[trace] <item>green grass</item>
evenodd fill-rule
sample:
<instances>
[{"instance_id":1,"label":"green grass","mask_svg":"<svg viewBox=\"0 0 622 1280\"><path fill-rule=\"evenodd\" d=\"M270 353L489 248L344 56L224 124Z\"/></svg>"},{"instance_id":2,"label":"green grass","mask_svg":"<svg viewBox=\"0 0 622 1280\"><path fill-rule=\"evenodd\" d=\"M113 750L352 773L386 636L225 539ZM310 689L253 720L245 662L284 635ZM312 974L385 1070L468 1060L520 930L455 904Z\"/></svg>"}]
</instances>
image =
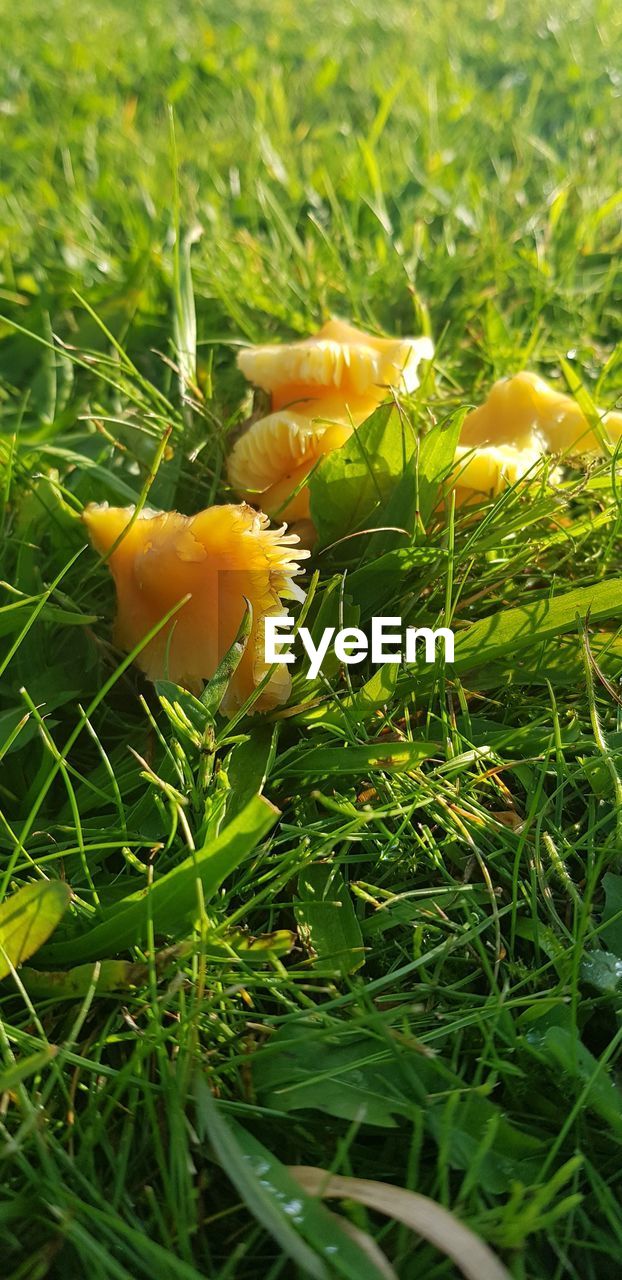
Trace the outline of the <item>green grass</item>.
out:
<instances>
[{"instance_id":1,"label":"green grass","mask_svg":"<svg viewBox=\"0 0 622 1280\"><path fill-rule=\"evenodd\" d=\"M622 28L614 0L388 4L234 0L226 5L25 0L2 6L0 192L0 469L3 503L0 555L0 896L47 877L69 881L76 897L48 942L18 970L0 962L0 1254L5 1280L140 1280L379 1274L311 1202L290 1214L294 1186L282 1166L305 1164L414 1189L446 1206L490 1243L516 1280L617 1277L622 1257L621 1152L622 918L621 505L615 462L568 473L556 488L543 475L476 513L440 514L431 475L425 533L413 520L411 539L350 540L315 559L320 575L309 617L337 618L342 609L453 621L461 657L454 669L401 673L396 684L359 667L294 687L298 714L227 723L186 697L147 685L111 646L112 581L85 543L78 513L89 499L194 510L229 497L223 470L227 437L248 410L248 394L233 357L239 343L306 333L333 312L391 333L432 331L438 346L434 369L409 407L421 430L480 400L495 376L529 366L612 407L620 395L620 119ZM456 1277L455 1264L400 1225L348 1202L335 1207L375 1240L402 1280ZM394 469L387 508L367 511L372 527L413 516ZM196 387L183 399L177 365L193 379L192 291L196 310ZM206 857L220 830L218 874ZM151 879L160 890L124 906ZM279 818L253 798L262 789Z\"/></svg>"}]
</instances>

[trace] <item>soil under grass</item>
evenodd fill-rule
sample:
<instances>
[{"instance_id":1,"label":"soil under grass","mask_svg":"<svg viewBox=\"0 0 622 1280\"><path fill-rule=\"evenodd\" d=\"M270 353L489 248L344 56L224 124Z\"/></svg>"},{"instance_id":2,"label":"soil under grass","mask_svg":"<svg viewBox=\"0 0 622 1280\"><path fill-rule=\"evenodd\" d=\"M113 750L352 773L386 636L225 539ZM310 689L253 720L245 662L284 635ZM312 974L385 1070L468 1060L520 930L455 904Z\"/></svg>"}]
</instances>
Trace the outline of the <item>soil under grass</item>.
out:
<instances>
[{"instance_id":1,"label":"soil under grass","mask_svg":"<svg viewBox=\"0 0 622 1280\"><path fill-rule=\"evenodd\" d=\"M614 407L620 396L622 18L614 0L390 4L234 0L224 5L28 0L2 8L0 178L0 578L0 898L35 883L48 912L47 880L68 882L75 897L47 942L16 972L0 958L0 1272L4 1280L183 1280L336 1275L376 1280L379 1263L301 1193L286 1167L304 1164L415 1190L445 1206L486 1241L517 1280L598 1280L619 1275L622 1254L620 1053L622 1045L622 511L616 458L550 475L544 465L527 485L467 509L440 502L444 447L429 444L403 480L396 420L437 443L502 374L532 367L591 406ZM377 434L376 474L341 490L338 505L317 487L327 549L310 561L307 626L368 625L374 613L456 631L455 665L379 670L328 662L315 683L296 676L290 709L228 722L169 686L150 686L112 645L113 581L86 543L80 512L90 500L193 511L230 499L223 459L251 401L234 359L240 343L302 337L333 312L387 334L432 333L438 353L419 390ZM454 1278L457 1265L406 1227L349 1201L331 1205L376 1242L401 1280ZM149 910L119 904L152 882Z\"/></svg>"}]
</instances>

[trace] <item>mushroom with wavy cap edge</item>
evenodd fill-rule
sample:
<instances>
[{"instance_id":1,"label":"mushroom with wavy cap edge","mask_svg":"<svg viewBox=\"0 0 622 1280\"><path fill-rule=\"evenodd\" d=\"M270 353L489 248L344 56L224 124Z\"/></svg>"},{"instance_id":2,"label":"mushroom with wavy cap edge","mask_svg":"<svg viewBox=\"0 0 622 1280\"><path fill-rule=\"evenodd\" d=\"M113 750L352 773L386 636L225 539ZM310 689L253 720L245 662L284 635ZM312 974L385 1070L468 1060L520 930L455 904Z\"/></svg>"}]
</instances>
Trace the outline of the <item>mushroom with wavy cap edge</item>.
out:
<instances>
[{"instance_id":1,"label":"mushroom with wavy cap edge","mask_svg":"<svg viewBox=\"0 0 622 1280\"><path fill-rule=\"evenodd\" d=\"M354 429L385 400L390 389L405 393L414 391L419 384L418 368L422 359L432 359L434 349L430 338L378 338L335 318L323 326L315 336L294 343L265 345L247 349L238 355L238 365L248 379L271 395L271 413L251 423L234 445L228 461L229 480L236 491L250 501L257 501L269 515L292 522L309 518L309 492L305 480L321 457L344 444Z\"/></svg>"},{"instance_id":2,"label":"mushroom with wavy cap edge","mask_svg":"<svg viewBox=\"0 0 622 1280\"><path fill-rule=\"evenodd\" d=\"M133 520L134 508L109 507L90 503L82 515L94 548L107 557L118 597L113 639L122 650L131 651L185 595L191 596L140 652L135 662L152 681L165 677L196 693L211 676L236 637L248 599L253 611L251 632L245 650L222 699L221 710L228 716L244 703L269 670L264 653L264 620L270 614L283 614L282 598L304 599L304 593L294 579L301 573L298 562L309 554L298 546L298 537L282 528L270 530L268 517L245 504L210 507L190 517L174 511L161 513L145 509ZM286 666L277 666L252 710L267 710L287 700L291 682Z\"/></svg>"}]
</instances>

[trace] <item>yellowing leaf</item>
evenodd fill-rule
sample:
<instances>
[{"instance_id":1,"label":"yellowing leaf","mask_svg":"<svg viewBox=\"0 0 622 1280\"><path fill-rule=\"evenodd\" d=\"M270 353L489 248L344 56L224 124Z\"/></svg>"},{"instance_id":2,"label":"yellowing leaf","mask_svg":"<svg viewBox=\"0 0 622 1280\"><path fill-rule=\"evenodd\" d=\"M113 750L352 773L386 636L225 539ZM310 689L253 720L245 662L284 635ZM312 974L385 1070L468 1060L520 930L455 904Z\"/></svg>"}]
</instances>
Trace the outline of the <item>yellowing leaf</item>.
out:
<instances>
[{"instance_id":1,"label":"yellowing leaf","mask_svg":"<svg viewBox=\"0 0 622 1280\"><path fill-rule=\"evenodd\" d=\"M71 898L71 889L66 883L58 880L44 880L31 883L13 894L0 905L0 979L6 977L11 971L36 952L47 940L59 922L68 906Z\"/></svg>"}]
</instances>

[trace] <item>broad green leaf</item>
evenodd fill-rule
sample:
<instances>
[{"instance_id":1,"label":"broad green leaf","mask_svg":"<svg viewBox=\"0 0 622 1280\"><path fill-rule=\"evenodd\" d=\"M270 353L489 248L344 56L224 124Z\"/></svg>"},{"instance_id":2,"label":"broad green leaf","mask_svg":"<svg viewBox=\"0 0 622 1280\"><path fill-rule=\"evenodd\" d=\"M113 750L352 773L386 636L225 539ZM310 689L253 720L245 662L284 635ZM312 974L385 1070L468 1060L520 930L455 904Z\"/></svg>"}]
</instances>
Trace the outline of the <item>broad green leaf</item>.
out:
<instances>
[{"instance_id":1,"label":"broad green leaf","mask_svg":"<svg viewBox=\"0 0 622 1280\"><path fill-rule=\"evenodd\" d=\"M622 992L622 960L616 955L607 951L592 951L584 957L581 963L581 980L604 995L615 995Z\"/></svg>"},{"instance_id":2,"label":"broad green leaf","mask_svg":"<svg viewBox=\"0 0 622 1280\"><path fill-rule=\"evenodd\" d=\"M225 1121L203 1078L198 1077L196 1090L199 1134L208 1136L221 1166L254 1217L273 1237L294 1263L315 1280L326 1280L334 1274L353 1280L384 1280L384 1273L378 1269L360 1245L347 1234L336 1219L312 1196L308 1195L276 1156L234 1121ZM330 1270L323 1261L329 1259Z\"/></svg>"},{"instance_id":3,"label":"broad green leaf","mask_svg":"<svg viewBox=\"0 0 622 1280\"><path fill-rule=\"evenodd\" d=\"M278 724L270 726L266 725L253 725L248 738L234 746L226 765L226 772L231 790L228 797L225 821L228 823L236 817L253 795L261 794L269 773L275 753L278 734Z\"/></svg>"},{"instance_id":4,"label":"broad green leaf","mask_svg":"<svg viewBox=\"0 0 622 1280\"><path fill-rule=\"evenodd\" d=\"M269 962L271 958L282 956L290 953L297 941L295 933L286 929L281 929L255 937L251 937L236 930L218 936L214 942L208 940L205 945L205 954L210 961L234 962L238 958L246 965L256 966Z\"/></svg>"},{"instance_id":5,"label":"broad green leaf","mask_svg":"<svg viewBox=\"0 0 622 1280\"><path fill-rule=\"evenodd\" d=\"M509 1190L514 1181L526 1184L536 1181L544 1147L537 1139L508 1122L500 1108L487 1098L465 1088L464 1081L440 1060L406 1053L369 1037L347 1034L318 1034L317 1028L297 1021L282 1027L271 1039L269 1048L253 1060L253 1082L261 1104L279 1111L317 1110L341 1119L384 1128L396 1128L401 1121L412 1121L420 1113L433 1140L446 1151L451 1168L466 1169L477 1159L481 1185L494 1195Z\"/></svg>"},{"instance_id":6,"label":"broad green leaf","mask_svg":"<svg viewBox=\"0 0 622 1280\"><path fill-rule=\"evenodd\" d=\"M16 968L41 948L59 923L71 900L71 889L63 880L41 880L27 885L0 903L0 979L6 977L11 971L11 967Z\"/></svg>"},{"instance_id":7,"label":"broad green leaf","mask_svg":"<svg viewBox=\"0 0 622 1280\"><path fill-rule=\"evenodd\" d=\"M350 724L360 725L368 721L376 711L388 705L395 692L398 671L396 664L385 664L377 669L361 688L344 703L340 704Z\"/></svg>"},{"instance_id":8,"label":"broad green leaf","mask_svg":"<svg viewBox=\"0 0 622 1280\"><path fill-rule=\"evenodd\" d=\"M303 724L320 724L342 729L347 732L348 728L357 727L368 722L377 710L381 709L389 703L394 694L398 676L398 667L394 664L386 664L376 670L373 676L355 693L341 699L333 698L324 701L320 705L301 712L296 717L296 721Z\"/></svg>"},{"instance_id":9,"label":"broad green leaf","mask_svg":"<svg viewBox=\"0 0 622 1280\"><path fill-rule=\"evenodd\" d=\"M43 622L60 626L75 626L84 627L91 626L98 621L98 616L94 614L78 613L50 604L45 604L37 611L37 618ZM0 609L0 636L7 635L21 628L25 628L32 617L37 601L34 597L26 604L10 605Z\"/></svg>"},{"instance_id":10,"label":"broad green leaf","mask_svg":"<svg viewBox=\"0 0 622 1280\"><path fill-rule=\"evenodd\" d=\"M503 725L485 717L474 715L468 717L456 716L456 725L460 732L477 746L488 745L495 751L507 751L513 756L537 756L547 749L547 745L553 740L554 728L549 717L538 720L532 720L526 725ZM584 747L593 746L593 740L587 737L581 740L581 731L579 722L576 718L570 725L560 728L560 742L564 750L575 750L583 740Z\"/></svg>"},{"instance_id":11,"label":"broad green leaf","mask_svg":"<svg viewBox=\"0 0 622 1280\"><path fill-rule=\"evenodd\" d=\"M507 660L511 657L511 649L496 661L492 660L479 666L474 655L469 660L469 671L475 672L478 693L488 689L495 690L507 686L509 680L517 689L524 686L545 687L550 684L561 689L581 685L585 676L582 649L578 641L577 630L569 628L567 632L538 646L537 663L533 657L533 647L527 645L517 650L512 661ZM399 690L404 694L415 689L429 690L432 677L430 668L420 667L416 683L409 675L400 677ZM613 645L611 652L598 659L601 670L612 680L619 679L622 672L619 653L613 651ZM599 646L595 638L592 648L596 657ZM456 664L450 664L447 668L449 678ZM472 689L475 677L469 675L469 684ZM460 633L456 632L456 642Z\"/></svg>"},{"instance_id":12,"label":"broad green leaf","mask_svg":"<svg viewBox=\"0 0 622 1280\"><path fill-rule=\"evenodd\" d=\"M32 679L28 678L27 691L29 696L45 716L46 727L51 730L58 721L51 713L75 700L79 695L77 688L67 688L66 683L68 673L65 665L58 664L48 668ZM11 735L16 734L7 750L13 752L19 751L40 733L38 724L27 709L22 695L17 706L0 713L0 759L4 753L3 749Z\"/></svg>"},{"instance_id":13,"label":"broad green leaf","mask_svg":"<svg viewBox=\"0 0 622 1280\"><path fill-rule=\"evenodd\" d=\"M470 669L479 661L487 662L513 653L516 649L531 646L577 629L577 617L585 619L588 615L593 623L614 617L622 612L622 579L618 578L568 592L555 597L548 596L527 605L499 612L475 623L465 631L456 633L454 669L458 672Z\"/></svg>"},{"instance_id":14,"label":"broad green leaf","mask_svg":"<svg viewBox=\"0 0 622 1280\"><path fill-rule=\"evenodd\" d=\"M442 574L447 552L444 548L428 545L396 548L374 558L366 557L366 562L348 574L347 589L353 600L360 604L363 621L386 612L392 613L395 599L406 601L409 596L419 595L423 587Z\"/></svg>"},{"instance_id":15,"label":"broad green leaf","mask_svg":"<svg viewBox=\"0 0 622 1280\"><path fill-rule=\"evenodd\" d=\"M585 1105L597 1113L608 1125L612 1137L622 1142L622 1092L606 1070L581 1041L570 1010L564 1006L544 1012L541 1018L530 1021L522 1041L529 1052L549 1068L551 1078L567 1107L569 1094L582 1094L586 1090Z\"/></svg>"},{"instance_id":16,"label":"broad green leaf","mask_svg":"<svg viewBox=\"0 0 622 1280\"><path fill-rule=\"evenodd\" d=\"M124 898L112 909L107 912L103 920L80 937L45 948L45 963L78 963L99 958L147 942L150 919L156 934L177 934L189 926L198 913L198 884L206 901L213 896L225 878L249 855L276 820L279 812L262 797L255 797L215 840L210 842L146 888Z\"/></svg>"},{"instance_id":17,"label":"broad green leaf","mask_svg":"<svg viewBox=\"0 0 622 1280\"><path fill-rule=\"evenodd\" d=\"M418 513L418 495L416 467L414 458L395 479L382 506L382 516L373 523L381 526L367 540L364 549L365 557L371 565L392 550L409 546L415 536Z\"/></svg>"},{"instance_id":18,"label":"broad green leaf","mask_svg":"<svg viewBox=\"0 0 622 1280\"><path fill-rule=\"evenodd\" d=\"M273 958L288 954L296 943L296 935L289 930L284 929L253 937L234 931L219 936L215 942L205 941L204 953L209 962L234 964L239 959L247 966L265 965ZM20 971L20 977L28 993L37 998L73 999L82 998L91 990L95 973L95 961L66 970L42 971L24 965ZM102 996L137 988L149 981L150 971L148 964L112 959L101 961L95 987L95 995ZM164 975L175 963L194 952L192 941L161 950L155 955L156 976Z\"/></svg>"},{"instance_id":19,"label":"broad green leaf","mask_svg":"<svg viewBox=\"0 0 622 1280\"><path fill-rule=\"evenodd\" d=\"M603 876L602 885L605 896L605 902L602 919L603 926L600 931L600 936L610 950L618 956L622 956L622 875L608 872Z\"/></svg>"},{"instance_id":20,"label":"broad green leaf","mask_svg":"<svg viewBox=\"0 0 622 1280\"><path fill-rule=\"evenodd\" d=\"M268 1050L253 1058L253 1082L258 1097L263 1105L286 1113L302 1110L320 1110L335 1117L387 1128L396 1128L399 1116L414 1118L419 1106L425 1099L425 1087L408 1088L397 1055L389 1055L384 1045L370 1038L324 1034L320 1037L315 1029L297 1021L280 1028L270 1039Z\"/></svg>"},{"instance_id":21,"label":"broad green leaf","mask_svg":"<svg viewBox=\"0 0 622 1280\"><path fill-rule=\"evenodd\" d=\"M384 504L396 481L403 473L414 453L416 440L414 431L393 405L384 405L379 408L357 429L343 446L326 456L310 478L311 515L318 532L320 545L326 546L352 533L384 525Z\"/></svg>"},{"instance_id":22,"label":"broad green leaf","mask_svg":"<svg viewBox=\"0 0 622 1280\"><path fill-rule=\"evenodd\" d=\"M401 548L416 536L418 529L424 531L437 504L443 483L453 468L455 455L464 416L464 410L452 416L449 424L439 422L426 433L418 437L413 458L396 480L382 510L382 529L370 538L366 553L371 563L378 557L382 557L393 548Z\"/></svg>"},{"instance_id":23,"label":"broad green leaf","mask_svg":"<svg viewBox=\"0 0 622 1280\"><path fill-rule=\"evenodd\" d=\"M496 613L455 634L455 661L447 667L448 674L462 674L482 667L481 686L488 687L502 683L509 666L520 674L518 666L528 648L542 644L547 661L535 669L531 665L521 678L523 683L551 678L555 682L565 677L574 680L580 672L575 663L570 667L567 653L551 643L557 636L576 632L578 616L585 618L588 613L592 622L602 621L622 614L622 578L591 587L579 588L556 598L547 598L533 604ZM303 721L311 723L342 723L353 700L349 695L338 704L322 705L302 714ZM428 689L433 677L431 668L421 666L415 676L398 674L400 692ZM554 666L547 664L549 655Z\"/></svg>"},{"instance_id":24,"label":"broad green leaf","mask_svg":"<svg viewBox=\"0 0 622 1280\"><path fill-rule=\"evenodd\" d=\"M419 445L416 463L416 470L418 486L418 511L424 530L437 504L442 485L452 469L466 410L460 410L447 420L439 422L423 436Z\"/></svg>"},{"instance_id":25,"label":"broad green leaf","mask_svg":"<svg viewBox=\"0 0 622 1280\"><path fill-rule=\"evenodd\" d=\"M27 991L36 998L75 999L84 997L90 990L96 975L95 994L101 995L130 990L147 982L149 978L149 966L143 963L134 963L122 960L105 960L100 964L97 976L94 962L59 971L39 971L31 967L23 967L20 976ZM155 957L156 972L161 972L172 963L179 949L171 948L167 952L160 953Z\"/></svg>"},{"instance_id":26,"label":"broad green leaf","mask_svg":"<svg viewBox=\"0 0 622 1280\"><path fill-rule=\"evenodd\" d=\"M460 1097L455 1092L447 1102L432 1101L427 1110L425 1118L426 1127L440 1149L446 1152L448 1162L452 1168L466 1170L476 1165L478 1169L478 1181L484 1190L497 1196L509 1190L517 1183L528 1185L538 1181L540 1169L546 1152L542 1142L531 1134L524 1132L507 1120L501 1109L488 1099L473 1093Z\"/></svg>"},{"instance_id":27,"label":"broad green leaf","mask_svg":"<svg viewBox=\"0 0 622 1280\"><path fill-rule=\"evenodd\" d=\"M365 955L362 934L348 889L337 866L328 862L318 862L305 869L299 877L297 899L294 910L301 938L317 960L313 968L329 975L341 975L354 972L364 964Z\"/></svg>"},{"instance_id":28,"label":"broad green leaf","mask_svg":"<svg viewBox=\"0 0 622 1280\"><path fill-rule=\"evenodd\" d=\"M612 783L612 776L610 766L610 761L600 754L598 757L578 757L589 785L594 794L599 800L606 799L611 795Z\"/></svg>"}]
</instances>

